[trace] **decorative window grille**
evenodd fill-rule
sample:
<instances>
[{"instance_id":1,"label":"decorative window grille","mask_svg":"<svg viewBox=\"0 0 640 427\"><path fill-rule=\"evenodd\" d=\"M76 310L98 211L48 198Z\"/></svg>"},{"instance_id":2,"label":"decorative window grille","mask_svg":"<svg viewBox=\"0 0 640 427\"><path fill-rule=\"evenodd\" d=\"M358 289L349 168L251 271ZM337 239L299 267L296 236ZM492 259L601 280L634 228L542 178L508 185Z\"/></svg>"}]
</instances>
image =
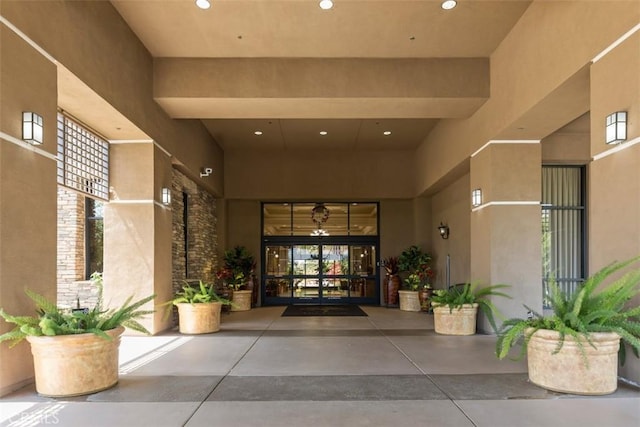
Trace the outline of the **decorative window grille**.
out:
<instances>
[{"instance_id":1,"label":"decorative window grille","mask_svg":"<svg viewBox=\"0 0 640 427\"><path fill-rule=\"evenodd\" d=\"M576 292L584 281L586 273L586 257L585 238L586 232L585 209L585 172L583 167L567 166L543 166L542 171L542 227L543 281L544 305L548 308L549 281L553 280L561 290L569 294Z\"/></svg>"},{"instance_id":2,"label":"decorative window grille","mask_svg":"<svg viewBox=\"0 0 640 427\"><path fill-rule=\"evenodd\" d=\"M109 146L108 142L87 129L75 121L64 115L59 113L57 136L58 145L57 160L57 180L59 184L92 197L108 201L109 195Z\"/></svg>"}]
</instances>

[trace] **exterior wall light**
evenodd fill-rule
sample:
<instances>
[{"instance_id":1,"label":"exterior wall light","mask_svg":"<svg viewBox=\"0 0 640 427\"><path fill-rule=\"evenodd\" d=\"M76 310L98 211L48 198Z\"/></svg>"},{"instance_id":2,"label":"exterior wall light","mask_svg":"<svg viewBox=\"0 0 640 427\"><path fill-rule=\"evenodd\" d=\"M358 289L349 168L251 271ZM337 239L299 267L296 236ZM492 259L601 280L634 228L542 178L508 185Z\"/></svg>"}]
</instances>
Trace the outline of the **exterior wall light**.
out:
<instances>
[{"instance_id":1,"label":"exterior wall light","mask_svg":"<svg viewBox=\"0 0 640 427\"><path fill-rule=\"evenodd\" d=\"M449 235L449 227L441 222L439 228L438 226L439 233L442 239L448 239Z\"/></svg>"},{"instance_id":2,"label":"exterior wall light","mask_svg":"<svg viewBox=\"0 0 640 427\"><path fill-rule=\"evenodd\" d=\"M165 205L170 205L171 203L171 193L170 189L165 187L166 188L162 188L162 203Z\"/></svg>"},{"instance_id":3,"label":"exterior wall light","mask_svg":"<svg viewBox=\"0 0 640 427\"><path fill-rule=\"evenodd\" d=\"M616 144L625 141L627 137L627 111L619 111L607 116L606 121L606 144Z\"/></svg>"},{"instance_id":4,"label":"exterior wall light","mask_svg":"<svg viewBox=\"0 0 640 427\"><path fill-rule=\"evenodd\" d=\"M473 190L471 196L472 206L475 207L482 205L482 190L478 188Z\"/></svg>"},{"instance_id":5,"label":"exterior wall light","mask_svg":"<svg viewBox=\"0 0 640 427\"><path fill-rule=\"evenodd\" d=\"M23 125L22 138L24 141L34 145L41 145L43 142L43 120L42 116L32 112L23 112Z\"/></svg>"}]
</instances>

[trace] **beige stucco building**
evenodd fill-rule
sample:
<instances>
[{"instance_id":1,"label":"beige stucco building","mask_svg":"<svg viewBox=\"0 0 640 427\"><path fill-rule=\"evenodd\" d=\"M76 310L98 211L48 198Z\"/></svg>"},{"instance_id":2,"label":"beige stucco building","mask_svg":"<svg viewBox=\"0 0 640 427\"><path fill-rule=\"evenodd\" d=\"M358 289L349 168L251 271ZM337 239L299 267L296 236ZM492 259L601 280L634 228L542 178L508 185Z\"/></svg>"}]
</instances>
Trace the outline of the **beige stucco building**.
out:
<instances>
[{"instance_id":1,"label":"beige stucco building","mask_svg":"<svg viewBox=\"0 0 640 427\"><path fill-rule=\"evenodd\" d=\"M56 297L57 113L63 109L110 141L110 196L105 211L105 286L108 297L117 301L135 292L139 296L155 292L159 303L168 300L172 291L172 210L162 204L162 188L171 187L177 169L192 184L215 198L217 256L226 248L243 244L262 260L262 202L379 202L379 258L395 255L409 245L418 244L433 254L437 288L444 286L445 256L450 255L450 282L510 283L513 300L495 301L507 316L526 315L523 303L542 312L541 210L543 165L583 166L585 175L585 271L589 273L611 262L640 254L640 2L635 0L467 2L479 8L465 13L483 18L482 3L504 8L509 23L495 30L490 46L447 54L433 49L423 53L400 48L397 55L355 50L339 53L339 40L309 49L289 39L291 50L278 52L269 38L254 45L255 50L235 46L233 40L211 47L221 52L211 56L190 44L183 55L174 34L188 33L186 24L198 11L189 11L177 25L164 30L144 25L145 9L137 10L134 1L0 1L0 306L11 313L32 311L24 287ZM0 395L31 380L33 372L27 343L14 349L0 347ZM377 122L406 126L407 138L420 140L391 148L365 132ZM35 147L22 141L22 112L36 111L44 120L44 144ZM341 135L361 132L356 145L334 141L326 145L315 137L302 138L302 131L311 129L318 119ZM605 143L605 118L616 111L627 111L627 140L614 146ZM239 136L240 131L273 124L280 124L286 144L271 139L263 148ZM149 22L165 24L193 5L187 2L154 2L160 7L177 8L149 14ZM632 359L620 371L623 376L640 383L640 361ZM345 2L345 14L355 4L377 4L379 15L393 13L394 2ZM167 329L170 321L159 312L146 324L154 334ZM482 189L482 205L471 206L471 191ZM449 226L449 239L440 239L439 223ZM203 168L212 168L213 174L201 177ZM151 44L153 34L165 37ZM237 31L251 32L251 24Z\"/></svg>"}]
</instances>

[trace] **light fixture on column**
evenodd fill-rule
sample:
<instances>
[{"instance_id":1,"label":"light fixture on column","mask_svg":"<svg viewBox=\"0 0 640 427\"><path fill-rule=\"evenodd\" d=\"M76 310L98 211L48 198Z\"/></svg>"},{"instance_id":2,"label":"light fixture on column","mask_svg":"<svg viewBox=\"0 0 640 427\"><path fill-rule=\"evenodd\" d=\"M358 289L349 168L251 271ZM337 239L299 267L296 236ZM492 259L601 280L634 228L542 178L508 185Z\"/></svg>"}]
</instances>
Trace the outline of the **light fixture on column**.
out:
<instances>
[{"instance_id":1,"label":"light fixture on column","mask_svg":"<svg viewBox=\"0 0 640 427\"><path fill-rule=\"evenodd\" d=\"M627 138L627 111L619 111L607 116L606 121L606 144L614 144L622 142Z\"/></svg>"},{"instance_id":2,"label":"light fixture on column","mask_svg":"<svg viewBox=\"0 0 640 427\"><path fill-rule=\"evenodd\" d=\"M439 233L442 239L448 239L449 235L449 227L441 222L439 228L438 226Z\"/></svg>"},{"instance_id":3,"label":"light fixture on column","mask_svg":"<svg viewBox=\"0 0 640 427\"><path fill-rule=\"evenodd\" d=\"M23 125L22 138L24 141L34 145L41 145L43 142L43 118L36 113L30 112L23 112Z\"/></svg>"},{"instance_id":4,"label":"light fixture on column","mask_svg":"<svg viewBox=\"0 0 640 427\"><path fill-rule=\"evenodd\" d=\"M165 205L170 205L171 203L171 193L170 189L165 187L166 188L162 188L162 203Z\"/></svg>"},{"instance_id":5,"label":"light fixture on column","mask_svg":"<svg viewBox=\"0 0 640 427\"><path fill-rule=\"evenodd\" d=\"M202 167L200 171L200 177L207 177L211 175L213 171L213 169L208 167Z\"/></svg>"},{"instance_id":6,"label":"light fixture on column","mask_svg":"<svg viewBox=\"0 0 640 427\"><path fill-rule=\"evenodd\" d=\"M478 188L473 190L471 196L472 201L472 205L473 207L477 207L481 205L482 203L482 190Z\"/></svg>"}]
</instances>

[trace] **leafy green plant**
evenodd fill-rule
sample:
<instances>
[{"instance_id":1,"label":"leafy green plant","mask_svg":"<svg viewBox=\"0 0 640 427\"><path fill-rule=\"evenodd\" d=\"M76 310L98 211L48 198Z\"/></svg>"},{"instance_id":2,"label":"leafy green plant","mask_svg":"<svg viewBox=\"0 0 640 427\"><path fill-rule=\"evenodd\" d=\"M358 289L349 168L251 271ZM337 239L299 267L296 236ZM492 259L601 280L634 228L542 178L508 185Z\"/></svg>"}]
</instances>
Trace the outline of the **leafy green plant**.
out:
<instances>
[{"instance_id":1,"label":"leafy green plant","mask_svg":"<svg viewBox=\"0 0 640 427\"><path fill-rule=\"evenodd\" d=\"M102 310L102 287L100 281L99 286L98 302L94 308L89 310L76 310L71 312L60 309L53 303L41 295L26 289L26 294L35 302L37 315L33 316L13 316L0 309L0 315L5 321L17 325L14 329L0 336L0 342L7 341L12 341L11 348L28 336L49 336L93 333L105 339L111 339L104 331L114 329L120 326L124 326L136 331L148 334L150 332L135 319L154 313L154 310L139 310L142 306L154 299L156 295L152 295L132 303L132 297L128 298L119 309Z\"/></svg>"},{"instance_id":2,"label":"leafy green plant","mask_svg":"<svg viewBox=\"0 0 640 427\"><path fill-rule=\"evenodd\" d=\"M397 263L399 270L402 271L408 272L411 274L417 272L421 267L421 265L426 264L431 260L431 256L423 251L416 245L412 245L404 250L398 258Z\"/></svg>"},{"instance_id":3,"label":"leafy green plant","mask_svg":"<svg viewBox=\"0 0 640 427\"><path fill-rule=\"evenodd\" d=\"M182 303L188 303L192 304L197 303L202 303L219 302L223 304L231 304L231 301L216 294L213 284L208 285L200 279L198 287L191 286L187 283L183 286L181 290L175 294L174 299L168 302L174 305Z\"/></svg>"},{"instance_id":4,"label":"leafy green plant","mask_svg":"<svg viewBox=\"0 0 640 427\"><path fill-rule=\"evenodd\" d=\"M501 359L507 356L512 348L518 344L523 343L516 359L523 357L526 352L527 345L532 335L539 329L553 330L559 332L559 342L554 354L560 351L567 336L573 337L585 356L581 337L592 346L590 334L596 332L613 332L618 334L624 342L630 345L634 354L638 356L640 348L640 306L628 305L632 298L640 293L640 269L633 270L608 284L602 283L614 273L639 261L640 256L625 261L612 263L606 266L587 279L577 293L569 294L562 291L553 280L549 284L550 293L549 300L553 314L546 317L525 306L534 316L526 319L518 318L509 319L504 322L496 344L496 356ZM625 345L620 345L620 359L623 364L626 357Z\"/></svg>"},{"instance_id":5,"label":"leafy green plant","mask_svg":"<svg viewBox=\"0 0 640 427\"><path fill-rule=\"evenodd\" d=\"M417 274L411 274L406 278L404 280L405 288L409 290L416 291L420 288L421 284L421 280L419 275Z\"/></svg>"},{"instance_id":6,"label":"leafy green plant","mask_svg":"<svg viewBox=\"0 0 640 427\"><path fill-rule=\"evenodd\" d=\"M485 314L494 331L498 330L495 320L494 314L502 317L494 304L487 298L491 296L498 296L510 298L510 296L500 291L500 289L508 288L510 285L500 284L488 286L478 289L478 284L465 283L460 285L453 286L448 289L442 289L434 290L431 299L433 307L439 307L444 306L449 307L450 312L461 307L465 304L478 304L478 308Z\"/></svg>"},{"instance_id":7,"label":"leafy green plant","mask_svg":"<svg viewBox=\"0 0 640 427\"><path fill-rule=\"evenodd\" d=\"M256 264L254 258L244 246L236 246L232 249L226 250L224 253L224 267L217 272L217 278L232 288L238 290L244 285L246 281L251 275L255 269Z\"/></svg>"}]
</instances>

